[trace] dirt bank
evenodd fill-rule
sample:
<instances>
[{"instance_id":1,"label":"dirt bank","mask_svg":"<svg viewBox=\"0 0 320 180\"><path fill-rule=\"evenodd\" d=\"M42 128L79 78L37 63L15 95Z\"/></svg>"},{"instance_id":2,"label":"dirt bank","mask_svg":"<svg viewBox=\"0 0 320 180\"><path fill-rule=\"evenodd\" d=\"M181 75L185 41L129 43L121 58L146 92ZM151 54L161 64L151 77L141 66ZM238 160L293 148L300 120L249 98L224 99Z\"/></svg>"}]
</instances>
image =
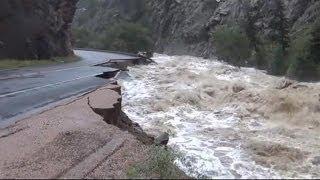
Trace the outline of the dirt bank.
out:
<instances>
[{"instance_id":1,"label":"dirt bank","mask_svg":"<svg viewBox=\"0 0 320 180\"><path fill-rule=\"evenodd\" d=\"M114 122L119 119L119 115L121 112L121 100L120 87L115 85L109 85L70 102L23 120L12 126L5 129L0 129L0 178L126 178L126 171L132 164L143 162L148 155L149 146L145 145L132 134L106 122ZM102 110L109 110L110 114L103 116L99 115L92 110L99 108ZM88 104L88 99L90 99L90 107ZM139 126L135 124L136 129Z\"/></svg>"}]
</instances>

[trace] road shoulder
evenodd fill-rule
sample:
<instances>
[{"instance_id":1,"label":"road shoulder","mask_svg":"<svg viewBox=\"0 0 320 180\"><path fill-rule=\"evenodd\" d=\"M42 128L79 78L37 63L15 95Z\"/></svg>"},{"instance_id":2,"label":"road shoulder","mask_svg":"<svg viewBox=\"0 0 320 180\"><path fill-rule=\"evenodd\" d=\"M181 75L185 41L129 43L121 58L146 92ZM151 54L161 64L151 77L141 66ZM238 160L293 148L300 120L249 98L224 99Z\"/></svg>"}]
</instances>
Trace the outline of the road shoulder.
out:
<instances>
[{"instance_id":1,"label":"road shoulder","mask_svg":"<svg viewBox=\"0 0 320 180\"><path fill-rule=\"evenodd\" d=\"M111 107L121 98L118 92L112 90L107 88L103 88L83 96L72 102L65 104L18 122L18 123L0 131L0 178L54 178L73 177L84 178L88 176L100 178L125 178L127 169L133 164L142 161L147 155L148 147L144 145L132 135L104 122L102 117L93 112L87 103L88 97L94 98L103 92L108 95L108 101L105 105ZM103 168L99 167L103 163Z\"/></svg>"}]
</instances>

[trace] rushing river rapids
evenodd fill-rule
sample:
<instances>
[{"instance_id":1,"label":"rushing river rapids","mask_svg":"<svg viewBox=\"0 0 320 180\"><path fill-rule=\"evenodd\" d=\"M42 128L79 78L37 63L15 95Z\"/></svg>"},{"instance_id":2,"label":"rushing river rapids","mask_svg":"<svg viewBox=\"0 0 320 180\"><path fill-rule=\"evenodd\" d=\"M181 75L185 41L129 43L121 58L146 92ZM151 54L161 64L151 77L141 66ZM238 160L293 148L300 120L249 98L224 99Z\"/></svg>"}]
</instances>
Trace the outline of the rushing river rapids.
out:
<instances>
[{"instance_id":1,"label":"rushing river rapids","mask_svg":"<svg viewBox=\"0 0 320 180\"><path fill-rule=\"evenodd\" d=\"M320 118L320 105L319 84L297 83L288 88L280 90L275 87L280 78L267 75L263 72L248 68L236 68L215 60L208 60L187 56L176 56L156 55L154 59L157 63L143 66L130 67L129 76L120 81L124 88L123 95L123 109L133 121L138 122L147 132L152 133L163 131L169 132L171 136L169 145L183 154L183 158L178 161L177 165L189 175L195 177L224 178L261 178L294 177L320 177L320 141L319 136Z\"/></svg>"}]
</instances>

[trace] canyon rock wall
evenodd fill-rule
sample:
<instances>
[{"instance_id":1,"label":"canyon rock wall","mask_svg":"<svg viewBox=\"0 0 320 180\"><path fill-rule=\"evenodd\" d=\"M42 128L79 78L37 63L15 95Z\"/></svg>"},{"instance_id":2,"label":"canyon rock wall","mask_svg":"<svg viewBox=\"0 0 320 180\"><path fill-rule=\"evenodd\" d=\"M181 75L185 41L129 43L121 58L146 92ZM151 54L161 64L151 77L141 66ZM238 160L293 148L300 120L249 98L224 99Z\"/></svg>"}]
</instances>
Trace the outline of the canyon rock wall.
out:
<instances>
[{"instance_id":1,"label":"canyon rock wall","mask_svg":"<svg viewBox=\"0 0 320 180\"><path fill-rule=\"evenodd\" d=\"M147 10L146 5L148 0L80 0L77 6L77 10L75 15L75 19L73 25L74 28L82 28L87 30L91 32L101 33L106 30L106 28L111 27L116 24L127 22L148 21L149 17L146 14Z\"/></svg>"},{"instance_id":2,"label":"canyon rock wall","mask_svg":"<svg viewBox=\"0 0 320 180\"><path fill-rule=\"evenodd\" d=\"M246 16L250 12L258 15L255 24L254 24L258 31L265 35L269 33L272 20L278 18L271 14L276 9L275 5L277 0L219 0L160 0L149 1L150 6L153 11L151 16L154 28L154 36L156 43L156 48L160 51L172 54L187 54L207 57L213 55L214 49L210 39L212 33L218 25L227 24L235 24L246 20ZM319 15L320 2L313 0L284 0L285 9L285 13L289 21L290 31L292 33L299 31L306 25L314 22Z\"/></svg>"},{"instance_id":3,"label":"canyon rock wall","mask_svg":"<svg viewBox=\"0 0 320 180\"><path fill-rule=\"evenodd\" d=\"M71 25L76 8L76 4L79 0L0 0L0 59L8 58L21 59L48 59L54 56L65 56L73 54L71 43Z\"/></svg>"}]
</instances>

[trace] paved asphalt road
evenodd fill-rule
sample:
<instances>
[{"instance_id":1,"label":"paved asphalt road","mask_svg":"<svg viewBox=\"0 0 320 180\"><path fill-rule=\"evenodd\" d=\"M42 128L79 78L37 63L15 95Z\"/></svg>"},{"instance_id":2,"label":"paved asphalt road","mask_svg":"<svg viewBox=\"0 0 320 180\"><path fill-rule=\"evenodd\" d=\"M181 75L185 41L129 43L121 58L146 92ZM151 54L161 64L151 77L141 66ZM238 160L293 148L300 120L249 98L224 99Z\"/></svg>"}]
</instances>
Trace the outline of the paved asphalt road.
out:
<instances>
[{"instance_id":1,"label":"paved asphalt road","mask_svg":"<svg viewBox=\"0 0 320 180\"><path fill-rule=\"evenodd\" d=\"M111 59L136 59L134 57L112 53L89 51L84 51L76 50L75 54L81 57L82 60L77 62L47 67L31 68L25 68L17 70L6 70L0 71L0 127L5 126L19 115L24 114L36 109L69 97L73 96L93 90L107 83L109 80L96 77L94 76L110 71L115 71L115 69L106 67L94 66L94 65L99 64Z\"/></svg>"}]
</instances>

